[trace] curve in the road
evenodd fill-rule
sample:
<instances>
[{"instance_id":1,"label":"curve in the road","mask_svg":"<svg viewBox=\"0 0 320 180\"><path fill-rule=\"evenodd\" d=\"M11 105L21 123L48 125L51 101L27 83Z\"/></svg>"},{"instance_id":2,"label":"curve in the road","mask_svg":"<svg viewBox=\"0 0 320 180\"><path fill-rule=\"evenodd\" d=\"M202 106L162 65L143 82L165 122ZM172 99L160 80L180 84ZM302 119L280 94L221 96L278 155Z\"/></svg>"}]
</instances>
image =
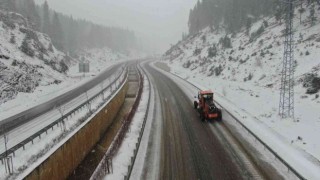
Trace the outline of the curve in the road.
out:
<instances>
[{"instance_id":1,"label":"curve in the road","mask_svg":"<svg viewBox=\"0 0 320 180\"><path fill-rule=\"evenodd\" d=\"M161 147L161 158L160 179L246 179L250 178L247 173L243 173L241 166L236 160L231 157L226 148L211 131L209 126L201 122L189 99L175 82L174 82L169 78L146 64L146 69L151 75L158 90L160 97L163 120L163 127Z\"/></svg>"},{"instance_id":2,"label":"curve in the road","mask_svg":"<svg viewBox=\"0 0 320 180\"><path fill-rule=\"evenodd\" d=\"M2 135L5 131L7 132L21 125L22 124L26 123L35 118L40 116L45 113L53 109L55 106L63 104L77 97L88 90L97 85L108 77L115 73L122 65L126 63L127 62L123 62L115 65L107 69L91 80L83 84L76 88L54 98L46 102L24 111L20 113L0 121L0 135Z\"/></svg>"}]
</instances>

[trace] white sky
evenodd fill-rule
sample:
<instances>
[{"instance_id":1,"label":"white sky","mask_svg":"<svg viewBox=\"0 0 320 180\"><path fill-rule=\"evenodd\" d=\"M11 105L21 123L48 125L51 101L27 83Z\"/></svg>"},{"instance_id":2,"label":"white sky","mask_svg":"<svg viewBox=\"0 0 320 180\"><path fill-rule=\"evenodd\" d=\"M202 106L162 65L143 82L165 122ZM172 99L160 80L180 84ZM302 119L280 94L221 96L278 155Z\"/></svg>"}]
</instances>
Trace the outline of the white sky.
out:
<instances>
[{"instance_id":1,"label":"white sky","mask_svg":"<svg viewBox=\"0 0 320 180\"><path fill-rule=\"evenodd\" d=\"M148 42L147 46L152 49L152 52L161 53L165 52L170 46L170 44L174 44L181 39L182 32L188 32L187 23L188 22L189 10L193 7L197 0L48 0L50 8L78 18L82 18L93 21L93 22L106 25L127 28L135 31L142 41ZM43 3L45 0L34 0L38 3Z\"/></svg>"}]
</instances>

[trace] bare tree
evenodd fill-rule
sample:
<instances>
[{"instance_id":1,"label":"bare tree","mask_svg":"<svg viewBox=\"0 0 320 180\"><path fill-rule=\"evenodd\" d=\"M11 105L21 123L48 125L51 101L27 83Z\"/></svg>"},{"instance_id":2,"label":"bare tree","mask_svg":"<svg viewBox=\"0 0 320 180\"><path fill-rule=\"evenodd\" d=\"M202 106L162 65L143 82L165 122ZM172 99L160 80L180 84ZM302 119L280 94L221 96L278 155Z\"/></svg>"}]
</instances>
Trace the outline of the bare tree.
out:
<instances>
[{"instance_id":1,"label":"bare tree","mask_svg":"<svg viewBox=\"0 0 320 180\"><path fill-rule=\"evenodd\" d=\"M65 133L66 129L66 125L63 118L65 110L66 110L66 106L58 105L55 107L60 114L61 116L62 129Z\"/></svg>"},{"instance_id":2,"label":"bare tree","mask_svg":"<svg viewBox=\"0 0 320 180\"><path fill-rule=\"evenodd\" d=\"M91 110L92 107L90 106L92 106L90 101L89 103L88 91L85 92L85 93L87 101L86 107L87 106L89 112L92 113L92 108Z\"/></svg>"},{"instance_id":3,"label":"bare tree","mask_svg":"<svg viewBox=\"0 0 320 180\"><path fill-rule=\"evenodd\" d=\"M11 156L7 156L9 155L8 152L7 145L9 140L6 130L5 125L3 126L3 130L4 134L3 134L5 149L5 157L4 161L6 173L12 174L13 172L13 163L12 158Z\"/></svg>"}]
</instances>

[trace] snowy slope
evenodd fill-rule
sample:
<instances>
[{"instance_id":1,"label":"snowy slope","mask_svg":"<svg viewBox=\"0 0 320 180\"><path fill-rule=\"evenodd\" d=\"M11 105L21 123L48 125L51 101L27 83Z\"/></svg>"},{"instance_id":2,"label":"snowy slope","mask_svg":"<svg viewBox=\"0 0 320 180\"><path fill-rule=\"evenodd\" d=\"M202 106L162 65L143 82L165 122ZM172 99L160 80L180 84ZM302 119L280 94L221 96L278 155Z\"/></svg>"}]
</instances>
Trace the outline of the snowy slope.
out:
<instances>
[{"instance_id":1,"label":"snowy slope","mask_svg":"<svg viewBox=\"0 0 320 180\"><path fill-rule=\"evenodd\" d=\"M91 49L79 51L78 57L72 58L57 49L52 45L50 37L47 35L33 30L29 28L27 19L16 13L9 13L4 11L0 11L0 121L15 114L23 111L36 105L49 100L61 94L78 86L109 67L123 60L128 60L128 57L119 53L113 51L107 48L101 49ZM90 72L84 77L79 71L78 63L84 54L86 60L90 61ZM25 40L28 44L26 49L23 43Z\"/></svg>"},{"instance_id":2,"label":"snowy slope","mask_svg":"<svg viewBox=\"0 0 320 180\"><path fill-rule=\"evenodd\" d=\"M280 74L282 69L283 47L284 38L281 33L285 26L276 21L274 17L267 17L253 24L248 37L245 30L233 35L227 34L231 41L232 48L224 48L220 40L227 35L222 29L212 31L208 28L190 37L174 46L165 54L164 59L171 69L172 72L200 85L210 88L221 95L240 110L245 111L255 117L257 121L261 122L275 133L295 147L300 148L308 154L319 160L320 158L320 143L317 137L320 137L320 100L319 95L320 83L319 79L320 73L320 24L318 19L315 25L311 26L308 19L309 13L308 11L302 14L302 23L299 22L299 18L295 18L294 26L295 32L295 58L296 62L295 75L295 119L283 119L282 121L278 115L279 91L281 78ZM208 51L214 44L217 49L216 56L212 55L210 58ZM253 36L262 25L265 30L259 35ZM316 11L316 16L320 18L320 12Z\"/></svg>"},{"instance_id":3,"label":"snowy slope","mask_svg":"<svg viewBox=\"0 0 320 180\"><path fill-rule=\"evenodd\" d=\"M29 28L27 24L27 20L20 15L15 13L11 13L0 11L0 53L1 57L0 62L0 104L1 104L16 97L18 93L32 93L39 86L47 86L51 84L57 84L65 79L64 73L67 69L67 65L71 65L71 58L68 58L64 53L60 52L53 47L49 48L51 41L47 35L37 32Z\"/></svg>"},{"instance_id":4,"label":"snowy slope","mask_svg":"<svg viewBox=\"0 0 320 180\"><path fill-rule=\"evenodd\" d=\"M85 61L89 62L90 66L90 71L89 75L95 75L104 70L112 64L119 63L117 62L129 60L129 57L123 54L114 51L108 48L96 48L94 49L84 49L80 51L77 52L77 56L80 61ZM76 65L72 66L69 71L68 74L69 76L74 77L84 75L81 73L79 73L79 68L77 63Z\"/></svg>"}]
</instances>

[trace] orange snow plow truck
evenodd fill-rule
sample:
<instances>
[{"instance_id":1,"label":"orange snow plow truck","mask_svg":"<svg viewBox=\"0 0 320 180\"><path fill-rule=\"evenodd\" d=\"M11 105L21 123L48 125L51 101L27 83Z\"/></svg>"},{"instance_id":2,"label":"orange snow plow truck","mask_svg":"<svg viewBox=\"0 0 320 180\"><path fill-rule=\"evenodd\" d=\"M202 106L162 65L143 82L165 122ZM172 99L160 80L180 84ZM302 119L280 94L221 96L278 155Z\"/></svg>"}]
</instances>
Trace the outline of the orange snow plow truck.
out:
<instances>
[{"instance_id":1,"label":"orange snow plow truck","mask_svg":"<svg viewBox=\"0 0 320 180\"><path fill-rule=\"evenodd\" d=\"M205 91L199 91L198 96L199 97L194 97L198 99L198 101L194 101L194 108L197 109L200 115L200 119L203 121L208 120L213 120L215 119L221 121L222 119L222 113L221 109L217 108L213 100L213 96L214 96L213 92L209 90Z\"/></svg>"}]
</instances>

